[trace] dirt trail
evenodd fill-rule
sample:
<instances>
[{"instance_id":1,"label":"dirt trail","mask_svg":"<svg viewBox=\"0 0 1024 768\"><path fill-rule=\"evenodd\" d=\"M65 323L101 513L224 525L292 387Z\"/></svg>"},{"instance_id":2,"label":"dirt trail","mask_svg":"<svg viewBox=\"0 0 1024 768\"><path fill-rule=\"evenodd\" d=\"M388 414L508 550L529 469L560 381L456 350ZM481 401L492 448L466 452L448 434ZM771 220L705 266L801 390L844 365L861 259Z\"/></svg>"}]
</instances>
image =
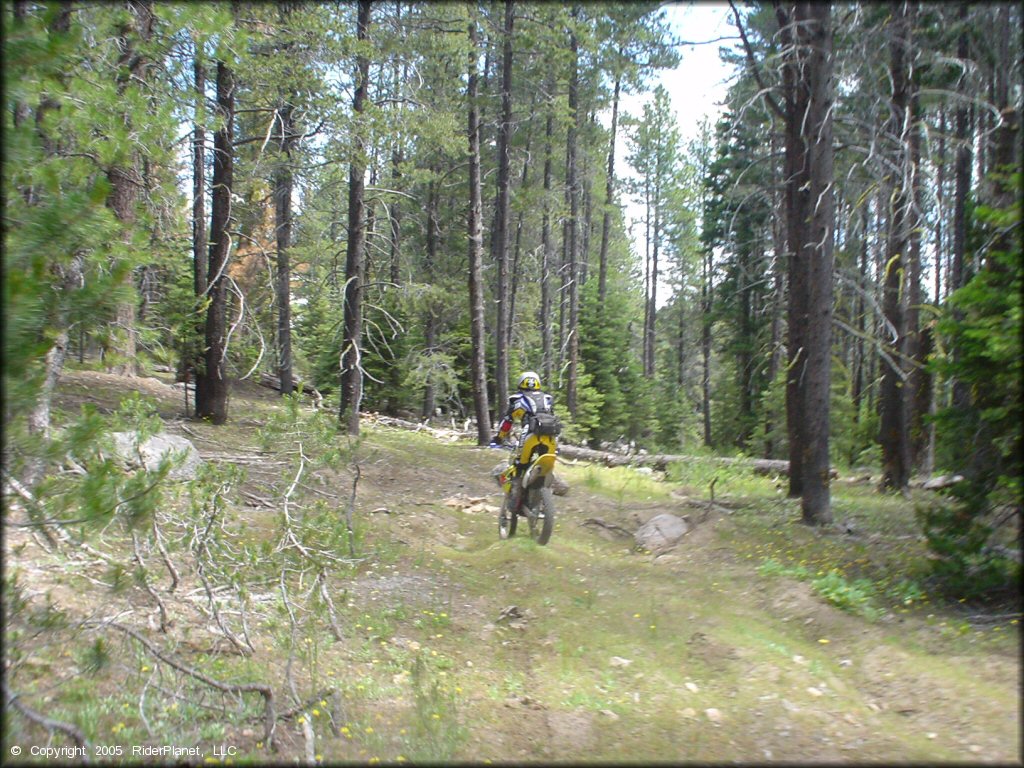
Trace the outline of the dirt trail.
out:
<instances>
[{"instance_id":1,"label":"dirt trail","mask_svg":"<svg viewBox=\"0 0 1024 768\"><path fill-rule=\"evenodd\" d=\"M433 712L449 730L431 731L443 759L475 762L898 762L1020 763L1020 662L1017 645L988 633L957 630L949 609L930 605L870 622L832 607L805 582L758 572L773 543L754 536L768 520L788 537L811 537L780 504L707 508L679 493L642 494L627 489L630 469L609 484L600 470L562 466L571 492L556 499L558 518L550 544L539 548L524 533L504 542L497 537L498 491L490 472L505 454L367 424L356 509L370 557L356 576L334 595L344 619L347 640L325 650L321 668L334 670L354 695L365 686L378 692L345 702L343 717L383 732L390 716L409 719L408 660L421 655L453 700ZM168 430L189 437L206 458L259 455L254 436L264 410L278 401L257 387L237 389L232 407L245 416L221 429L180 419L182 392L150 378L134 386L159 399ZM33 593L73 607L86 597L71 592L58 572L22 533L6 541ZM632 531L647 519L664 512L688 515L697 526L674 549L657 556L636 551L614 528ZM374 753L393 761L404 743L397 730L358 739L324 736L324 759L364 762ZM73 409L86 400L113 408L121 394L104 374L78 374L65 380L62 404ZM252 464L243 498L270 499L280 491L280 468ZM272 530L279 514L273 504L240 502L234 514L250 528ZM306 482L331 491L342 509L352 476L310 477ZM294 722L281 725L283 756L302 756L303 733ZM267 635L255 660L264 669L281 671L280 652ZM258 734L239 728L228 735L257 758ZM143 596L137 607L139 618L153 611Z\"/></svg>"},{"instance_id":2,"label":"dirt trail","mask_svg":"<svg viewBox=\"0 0 1024 768\"><path fill-rule=\"evenodd\" d=\"M521 689L507 699L497 728L473 735L479 754L499 753L514 759L659 759L869 761L947 759L1001 763L1020 760L1019 658L982 648L964 653L944 646L933 621L918 613L871 623L830 606L804 582L759 577L755 562L741 562L730 544L742 522L718 511L704 516L682 501L623 504L576 481L568 495L557 499L559 522L547 549L497 541L495 514L456 512L436 505L437 501L458 495L488 500L494 510L501 501L489 473L495 453L464 446L449 449L460 471L440 473L414 462L384 462L365 471L365 504L390 503L398 506L396 529L435 548L489 552L479 562L504 561L498 569L471 569L479 595L466 622L496 617L512 603L534 615L500 644L511 647L504 663L523 672ZM546 677L560 665L556 656L588 633L631 656L629 669L641 668L639 691L624 691L629 714L618 715L573 682L557 690ZM631 551L632 542L584 522L594 517L629 530L665 511L704 520L673 550L656 557ZM590 584L610 607L608 613L563 610L557 571L573 574L576 584ZM665 642L624 632L617 639L614 621L630 620L623 605L655 613L674 634ZM610 646L599 667L584 670L598 680L619 674ZM677 664L694 673L680 685ZM688 746L672 734L694 740ZM630 721L628 738L622 721Z\"/></svg>"}]
</instances>

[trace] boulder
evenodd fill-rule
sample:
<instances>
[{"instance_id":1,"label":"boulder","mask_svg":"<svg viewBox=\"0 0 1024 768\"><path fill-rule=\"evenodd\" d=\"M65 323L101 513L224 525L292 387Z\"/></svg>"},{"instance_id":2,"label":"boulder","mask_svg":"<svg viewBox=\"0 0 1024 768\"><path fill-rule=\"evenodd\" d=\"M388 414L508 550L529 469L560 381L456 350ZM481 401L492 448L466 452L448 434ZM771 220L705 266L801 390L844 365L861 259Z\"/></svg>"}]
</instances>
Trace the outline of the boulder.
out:
<instances>
[{"instance_id":1,"label":"boulder","mask_svg":"<svg viewBox=\"0 0 1024 768\"><path fill-rule=\"evenodd\" d=\"M186 438L166 433L162 433L149 437L139 445L137 433L117 432L111 434L114 442L114 454L131 466L141 466L148 470L155 470L163 458L169 453L184 454L184 459L177 462L169 472L168 478L175 480L191 480L195 478L199 467L203 461L194 445Z\"/></svg>"},{"instance_id":2,"label":"boulder","mask_svg":"<svg viewBox=\"0 0 1024 768\"><path fill-rule=\"evenodd\" d=\"M641 526L634 534L634 539L638 547L651 551L663 550L676 544L690 529L688 518L666 513L657 515Z\"/></svg>"}]
</instances>

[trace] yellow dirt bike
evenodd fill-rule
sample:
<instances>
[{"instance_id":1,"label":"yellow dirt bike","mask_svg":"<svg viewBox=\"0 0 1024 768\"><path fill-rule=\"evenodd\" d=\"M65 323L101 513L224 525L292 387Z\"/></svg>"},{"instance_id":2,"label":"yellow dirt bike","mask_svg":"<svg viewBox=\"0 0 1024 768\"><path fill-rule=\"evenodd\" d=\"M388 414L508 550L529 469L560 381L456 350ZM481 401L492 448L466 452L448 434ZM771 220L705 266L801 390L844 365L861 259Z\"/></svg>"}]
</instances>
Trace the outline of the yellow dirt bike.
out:
<instances>
[{"instance_id":1,"label":"yellow dirt bike","mask_svg":"<svg viewBox=\"0 0 1024 768\"><path fill-rule=\"evenodd\" d=\"M553 475L557 452L557 436L561 428L559 421L553 413L538 413L528 417L528 422L514 454L514 459L505 470L498 475L498 481L504 491L503 503L499 514L499 537L504 540L515 534L519 516L525 516L528 522L531 537L541 546L548 542L554 526L555 512L552 489Z\"/></svg>"}]
</instances>

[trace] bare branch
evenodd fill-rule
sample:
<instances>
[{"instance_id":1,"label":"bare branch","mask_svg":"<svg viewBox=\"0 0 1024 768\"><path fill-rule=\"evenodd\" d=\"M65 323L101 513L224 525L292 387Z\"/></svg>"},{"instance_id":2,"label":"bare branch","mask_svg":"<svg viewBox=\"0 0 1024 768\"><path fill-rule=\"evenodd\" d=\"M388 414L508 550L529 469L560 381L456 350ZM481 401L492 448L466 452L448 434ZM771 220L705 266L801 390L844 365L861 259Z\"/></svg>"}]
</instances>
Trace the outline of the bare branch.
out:
<instances>
[{"instance_id":1,"label":"bare branch","mask_svg":"<svg viewBox=\"0 0 1024 768\"><path fill-rule=\"evenodd\" d=\"M83 763L89 763L91 748L82 731L72 724L51 719L32 709L20 701L18 695L13 693L7 688L6 681L0 681L0 688L7 706L15 709L27 719L41 726L51 732L59 731L69 736L81 751L78 757Z\"/></svg>"},{"instance_id":2,"label":"bare branch","mask_svg":"<svg viewBox=\"0 0 1024 768\"><path fill-rule=\"evenodd\" d=\"M743 42L750 71L758 85L766 101L779 118L785 120L785 113L771 94L771 90L764 82L759 68L754 57L753 51L733 0L729 0L729 5L732 11L736 25Z\"/></svg>"},{"instance_id":3,"label":"bare branch","mask_svg":"<svg viewBox=\"0 0 1024 768\"><path fill-rule=\"evenodd\" d=\"M272 747L276 721L273 689L268 685L257 683L233 684L223 682L209 676L163 653L151 642L132 628L113 621L88 621L82 626L90 626L98 628L111 627L128 635L145 647L152 655L169 666L217 690L227 693L258 693L264 698L264 741L268 747Z\"/></svg>"}]
</instances>

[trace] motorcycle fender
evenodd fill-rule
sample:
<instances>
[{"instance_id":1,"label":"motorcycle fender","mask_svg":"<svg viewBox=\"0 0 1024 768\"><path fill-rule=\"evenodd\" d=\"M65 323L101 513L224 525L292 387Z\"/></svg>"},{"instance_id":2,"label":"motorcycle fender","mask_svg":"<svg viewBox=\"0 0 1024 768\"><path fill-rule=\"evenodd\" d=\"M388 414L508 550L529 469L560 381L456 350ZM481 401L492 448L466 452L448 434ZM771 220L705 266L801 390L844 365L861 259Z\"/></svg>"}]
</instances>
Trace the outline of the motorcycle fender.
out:
<instances>
[{"instance_id":1,"label":"motorcycle fender","mask_svg":"<svg viewBox=\"0 0 1024 768\"><path fill-rule=\"evenodd\" d=\"M552 453L540 455L524 476L523 482L524 486L529 487L535 479L547 477L553 470L556 460L556 455Z\"/></svg>"}]
</instances>

